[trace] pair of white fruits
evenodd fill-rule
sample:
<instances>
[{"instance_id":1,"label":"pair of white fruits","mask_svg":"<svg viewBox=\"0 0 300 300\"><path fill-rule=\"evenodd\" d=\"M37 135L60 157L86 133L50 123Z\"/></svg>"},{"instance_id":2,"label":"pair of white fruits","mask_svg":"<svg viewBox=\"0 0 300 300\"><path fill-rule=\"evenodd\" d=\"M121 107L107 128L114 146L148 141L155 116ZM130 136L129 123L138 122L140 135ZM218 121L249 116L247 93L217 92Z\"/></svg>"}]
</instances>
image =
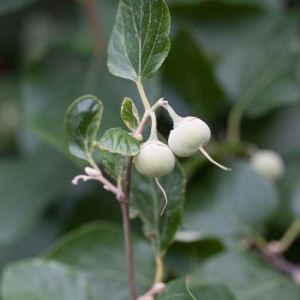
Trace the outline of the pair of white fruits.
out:
<instances>
[{"instance_id":1,"label":"pair of white fruits","mask_svg":"<svg viewBox=\"0 0 300 300\"><path fill-rule=\"evenodd\" d=\"M158 177L169 174L174 169L175 163L175 158L174 154L179 157L188 157L197 154L199 150L207 156L208 155L203 148L209 142L211 135L210 129L205 122L198 118L194 117L187 117L183 118L176 115L176 121L174 121L174 128L170 133L168 139L168 146L156 138L151 138L141 146L140 152L134 159L135 166L139 172L147 176ZM223 169L230 170L222 166ZM213 161L215 163L220 166L219 164Z\"/></svg>"}]
</instances>

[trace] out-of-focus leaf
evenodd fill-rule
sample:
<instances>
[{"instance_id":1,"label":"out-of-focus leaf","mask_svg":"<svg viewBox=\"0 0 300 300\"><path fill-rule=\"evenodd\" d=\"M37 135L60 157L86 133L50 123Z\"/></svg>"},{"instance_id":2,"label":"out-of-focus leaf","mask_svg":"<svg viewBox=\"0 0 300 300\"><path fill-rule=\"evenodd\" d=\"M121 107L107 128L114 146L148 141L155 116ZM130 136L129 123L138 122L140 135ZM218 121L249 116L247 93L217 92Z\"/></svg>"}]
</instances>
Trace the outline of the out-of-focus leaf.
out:
<instances>
[{"instance_id":1,"label":"out-of-focus leaf","mask_svg":"<svg viewBox=\"0 0 300 300\"><path fill-rule=\"evenodd\" d=\"M121 117L126 126L131 130L134 131L136 130L140 122L140 121L137 108L136 107L132 100L130 98L126 97L123 101L121 108Z\"/></svg>"},{"instance_id":2,"label":"out-of-focus leaf","mask_svg":"<svg viewBox=\"0 0 300 300\"><path fill-rule=\"evenodd\" d=\"M212 168L200 178L199 178L189 187L183 225L186 230L198 231L204 235L222 237L225 241L230 236L245 234L251 234L253 229L259 232L263 231L267 222L271 217L277 207L277 195L274 187L262 177L254 172L246 163L240 162L236 162L232 164L232 172L228 173L223 172L216 168Z\"/></svg>"},{"instance_id":3,"label":"out-of-focus leaf","mask_svg":"<svg viewBox=\"0 0 300 300\"><path fill-rule=\"evenodd\" d=\"M44 147L37 152L31 155L27 158L15 160L0 160L0 188L1 192L0 205L0 245L4 245L10 243L24 234L35 222L42 212L51 202L56 201L61 194L68 188L71 180L75 174L75 169L72 164L54 150Z\"/></svg>"},{"instance_id":4,"label":"out-of-focus leaf","mask_svg":"<svg viewBox=\"0 0 300 300\"><path fill-rule=\"evenodd\" d=\"M81 228L67 235L50 248L46 255L49 258L60 261L81 271L89 282L92 289L92 293L93 299L103 299L104 294L106 300L128 300L128 294L127 271L123 233L120 227L111 223L94 223ZM154 274L154 269L153 256L151 248L147 243L137 238L133 238L133 244L136 273L136 280L138 292L143 293L149 288L152 282Z\"/></svg>"},{"instance_id":5,"label":"out-of-focus leaf","mask_svg":"<svg viewBox=\"0 0 300 300\"><path fill-rule=\"evenodd\" d=\"M220 241L212 238L208 239L199 239L195 241L191 242L179 242L177 239L177 233L176 235L176 240L168 250L165 260L168 267L172 272L174 274L182 276L193 272L197 266L209 257L215 255L219 252L223 250L224 248Z\"/></svg>"},{"instance_id":6,"label":"out-of-focus leaf","mask_svg":"<svg viewBox=\"0 0 300 300\"><path fill-rule=\"evenodd\" d=\"M10 1L4 0L0 0L0 15L1 15L15 11L19 9L21 9L37 1L38 0L8 0Z\"/></svg>"},{"instance_id":7,"label":"out-of-focus leaf","mask_svg":"<svg viewBox=\"0 0 300 300\"><path fill-rule=\"evenodd\" d=\"M12 264L4 271L2 294L4 300L46 300L53 299L76 300L92 300L89 287L88 282L85 278L72 268L60 263L54 261L43 259L34 259L26 261Z\"/></svg>"},{"instance_id":8,"label":"out-of-focus leaf","mask_svg":"<svg viewBox=\"0 0 300 300\"><path fill-rule=\"evenodd\" d=\"M285 276L276 271L265 262L261 260L258 256L252 253L236 252L227 252L214 258L200 266L194 277L199 279L203 283L207 282L211 284L222 284L230 287L236 296L237 299L246 300L257 300L262 299L266 300L281 299L297 300L299 297L300 287Z\"/></svg>"},{"instance_id":9,"label":"out-of-focus leaf","mask_svg":"<svg viewBox=\"0 0 300 300\"><path fill-rule=\"evenodd\" d=\"M148 176L143 175L134 170L132 177L131 203L135 213L140 217L144 224L144 233L151 241L156 249L156 253L164 254L168 246L173 242L174 236L180 225L181 225L182 213L185 197L185 177L179 165L177 165L173 171L173 172L168 175L159 178L160 183L165 190L168 198L168 204L162 216L160 216L165 200L162 193L156 184L153 178Z\"/></svg>"},{"instance_id":10,"label":"out-of-focus leaf","mask_svg":"<svg viewBox=\"0 0 300 300\"><path fill-rule=\"evenodd\" d=\"M90 95L86 95L79 98L72 103L68 109L66 113L65 120L65 129L66 135L68 139L69 145L69 151L75 156L82 159L89 160L93 153L96 139L97 132L101 123L103 108L101 101L94 96Z\"/></svg>"},{"instance_id":11,"label":"out-of-focus leaf","mask_svg":"<svg viewBox=\"0 0 300 300\"><path fill-rule=\"evenodd\" d=\"M202 300L233 300L238 299L233 296L231 291L224 285L219 285L199 283L193 283L192 277L184 279L178 279L173 281L168 284L163 292L156 300L171 300L175 299L184 300L195 300L193 299Z\"/></svg>"},{"instance_id":12,"label":"out-of-focus leaf","mask_svg":"<svg viewBox=\"0 0 300 300\"><path fill-rule=\"evenodd\" d=\"M116 153L105 152L101 152L100 155L100 161L103 166L104 166L105 170L112 178L116 179L123 178L125 177L125 173L126 159L124 156Z\"/></svg>"},{"instance_id":13,"label":"out-of-focus leaf","mask_svg":"<svg viewBox=\"0 0 300 300\"><path fill-rule=\"evenodd\" d=\"M112 128L108 130L107 130L101 138L98 143L98 147L100 151L107 151L111 153L116 153L120 154L124 156L134 156L138 154L140 150L140 144L134 137L124 130L120 128Z\"/></svg>"},{"instance_id":14,"label":"out-of-focus leaf","mask_svg":"<svg viewBox=\"0 0 300 300\"><path fill-rule=\"evenodd\" d=\"M293 213L296 217L300 219L300 190L299 185L294 192L292 199L292 209Z\"/></svg>"},{"instance_id":15,"label":"out-of-focus leaf","mask_svg":"<svg viewBox=\"0 0 300 300\"><path fill-rule=\"evenodd\" d=\"M167 5L164 0L121 0L112 34L110 38L108 49L108 67L111 73L117 76L135 81L145 81L153 76L161 65L168 54L170 47L169 35L170 27L170 17Z\"/></svg>"},{"instance_id":16,"label":"out-of-focus leaf","mask_svg":"<svg viewBox=\"0 0 300 300\"><path fill-rule=\"evenodd\" d=\"M222 64L219 70L219 77L232 102L236 103L250 115L256 117L264 114L276 108L300 102L300 95L299 80L296 67L300 56L292 48L292 44L295 33L295 27L292 19L284 20L280 22L277 20L271 30L264 38L249 41L235 50Z\"/></svg>"},{"instance_id":17,"label":"out-of-focus leaf","mask_svg":"<svg viewBox=\"0 0 300 300\"><path fill-rule=\"evenodd\" d=\"M171 89L179 92L185 100L191 104L197 111L202 116L208 119L215 116L224 110L223 94L215 78L212 65L206 56L196 43L193 37L184 30L177 35L172 44L172 49L169 56L166 60L164 67L164 76L169 84Z\"/></svg>"}]
</instances>

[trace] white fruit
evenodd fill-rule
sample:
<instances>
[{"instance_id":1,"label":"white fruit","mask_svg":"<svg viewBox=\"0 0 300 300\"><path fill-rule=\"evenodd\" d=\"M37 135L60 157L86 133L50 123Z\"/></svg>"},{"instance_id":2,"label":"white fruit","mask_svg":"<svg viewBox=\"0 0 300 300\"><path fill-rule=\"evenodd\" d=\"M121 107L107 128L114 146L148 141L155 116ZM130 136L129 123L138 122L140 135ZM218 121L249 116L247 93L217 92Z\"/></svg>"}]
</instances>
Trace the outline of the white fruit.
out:
<instances>
[{"instance_id":1,"label":"white fruit","mask_svg":"<svg viewBox=\"0 0 300 300\"><path fill-rule=\"evenodd\" d=\"M176 124L175 128L171 131L168 140L168 144L171 150L179 157L186 157L194 155L198 152L200 147L204 147L209 142L211 135L210 129L205 122L198 118L194 117L184 117L180 122Z\"/></svg>"},{"instance_id":2,"label":"white fruit","mask_svg":"<svg viewBox=\"0 0 300 300\"><path fill-rule=\"evenodd\" d=\"M253 156L251 158L250 162L253 168L254 169L259 173L264 176L268 179L272 181L275 181L281 177L284 173L285 167L284 162L280 155L273 151L269 150L261 150L256 152L255 152Z\"/></svg>"},{"instance_id":3,"label":"white fruit","mask_svg":"<svg viewBox=\"0 0 300 300\"><path fill-rule=\"evenodd\" d=\"M154 177L158 177L166 175L170 173L174 169L175 163L175 159L174 155L170 149L167 145L157 140L149 140L141 146L140 153L134 157L134 162L136 167L139 172L145 175Z\"/></svg>"}]
</instances>

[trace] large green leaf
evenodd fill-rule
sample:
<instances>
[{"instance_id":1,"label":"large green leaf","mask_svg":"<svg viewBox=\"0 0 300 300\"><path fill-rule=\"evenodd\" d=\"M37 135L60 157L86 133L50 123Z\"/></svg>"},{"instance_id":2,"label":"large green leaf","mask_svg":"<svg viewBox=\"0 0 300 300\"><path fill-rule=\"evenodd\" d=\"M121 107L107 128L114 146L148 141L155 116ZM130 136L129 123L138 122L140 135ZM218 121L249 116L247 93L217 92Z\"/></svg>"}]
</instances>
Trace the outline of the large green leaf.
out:
<instances>
[{"instance_id":1,"label":"large green leaf","mask_svg":"<svg viewBox=\"0 0 300 300\"><path fill-rule=\"evenodd\" d=\"M121 117L126 126L132 131L135 131L137 128L140 122L140 121L137 109L135 105L131 99L127 97L123 100L123 102L121 108Z\"/></svg>"},{"instance_id":2,"label":"large green leaf","mask_svg":"<svg viewBox=\"0 0 300 300\"><path fill-rule=\"evenodd\" d=\"M119 6L115 25L109 42L108 51L108 67L111 73L117 76L135 81L144 81L152 77L161 65L168 54L170 47L169 35L170 27L170 17L168 8L164 0L121 0Z\"/></svg>"},{"instance_id":3,"label":"large green leaf","mask_svg":"<svg viewBox=\"0 0 300 300\"><path fill-rule=\"evenodd\" d=\"M0 245L5 245L19 238L32 227L45 209L51 202L57 201L64 191L66 191L71 185L71 180L76 174L76 170L68 160L54 150L44 146L27 157L16 159L2 159L0 162L0 187L1 191L0 204Z\"/></svg>"},{"instance_id":4,"label":"large green leaf","mask_svg":"<svg viewBox=\"0 0 300 300\"><path fill-rule=\"evenodd\" d=\"M100 100L95 97L91 95L86 95L79 98L72 103L68 109L66 113L65 120L65 131L68 139L69 145L69 151L75 156L82 159L89 160L93 153L95 145L97 132L99 128L102 116L103 106Z\"/></svg>"},{"instance_id":5,"label":"large green leaf","mask_svg":"<svg viewBox=\"0 0 300 300\"><path fill-rule=\"evenodd\" d=\"M120 300L128 300L127 270L125 253L123 232L120 227L111 223L93 223L79 229L65 236L53 246L45 255L49 258L57 260L72 266L81 271L90 283L92 290L93 299ZM150 287L153 280L154 272L154 267L152 250L146 242L134 237L133 242L137 288L140 295Z\"/></svg>"},{"instance_id":6,"label":"large green leaf","mask_svg":"<svg viewBox=\"0 0 300 300\"><path fill-rule=\"evenodd\" d=\"M178 94L196 110L204 119L210 119L224 110L224 104L222 91L219 86L215 78L213 67L207 56L197 44L193 36L186 31L181 31L175 38L172 44L172 48L163 68L164 72L164 76L172 91L178 91ZM180 63L185 67L179 68L178 63L178 57L180 57Z\"/></svg>"},{"instance_id":7,"label":"large green leaf","mask_svg":"<svg viewBox=\"0 0 300 300\"><path fill-rule=\"evenodd\" d=\"M43 259L34 259L26 261L12 264L4 271L2 294L4 300L48 300L53 299L76 300L92 300L89 287L88 282L84 277L72 268L60 263L54 261Z\"/></svg>"},{"instance_id":8,"label":"large green leaf","mask_svg":"<svg viewBox=\"0 0 300 300\"><path fill-rule=\"evenodd\" d=\"M24 7L29 5L37 1L38 0L8 0L10 1L5 0L1 0L0 3L0 15L1 15L12 12L16 10L21 9Z\"/></svg>"},{"instance_id":9,"label":"large green leaf","mask_svg":"<svg viewBox=\"0 0 300 300\"><path fill-rule=\"evenodd\" d=\"M220 255L201 265L194 276L203 282L208 282L211 284L223 284L229 286L239 300L245 300L263 300L284 299L295 300L299 299L300 289L299 285L293 282L284 275L276 271L260 258L256 255L252 253L245 253L241 251L239 252L228 252Z\"/></svg>"},{"instance_id":10,"label":"large green leaf","mask_svg":"<svg viewBox=\"0 0 300 300\"><path fill-rule=\"evenodd\" d=\"M108 130L104 133L104 134L99 141L97 145L100 151L107 151L113 153L117 153L126 156L134 156L138 154L140 150L140 144L134 137L124 130L120 128L112 128Z\"/></svg>"},{"instance_id":11,"label":"large green leaf","mask_svg":"<svg viewBox=\"0 0 300 300\"><path fill-rule=\"evenodd\" d=\"M300 102L300 91L296 65L299 59L297 52L292 50L291 45L295 32L293 19L279 19L275 18L269 31L265 33L265 36L251 40L234 50L222 64L219 70L219 77L232 102L234 102L250 115L255 116L262 115L276 108Z\"/></svg>"},{"instance_id":12,"label":"large green leaf","mask_svg":"<svg viewBox=\"0 0 300 300\"><path fill-rule=\"evenodd\" d=\"M245 234L251 234L252 229L262 232L265 228L266 224L271 217L277 207L277 195L274 187L263 178L252 170L247 163L238 161L232 164L232 172L226 173L212 167L198 179L198 176L188 189L187 202L187 206L185 212L183 225L185 230L197 231L207 236L218 236L223 237L225 241L229 236Z\"/></svg>"},{"instance_id":13,"label":"large green leaf","mask_svg":"<svg viewBox=\"0 0 300 300\"><path fill-rule=\"evenodd\" d=\"M134 170L132 176L131 204L135 214L139 215L144 224L144 233L153 243L157 253L164 254L168 246L172 243L176 232L181 224L182 214L185 197L185 177L179 165L176 165L175 169L168 175L159 178L160 183L165 190L168 198L168 205L162 216L160 216L165 200L163 195L152 177L145 176Z\"/></svg>"}]
</instances>

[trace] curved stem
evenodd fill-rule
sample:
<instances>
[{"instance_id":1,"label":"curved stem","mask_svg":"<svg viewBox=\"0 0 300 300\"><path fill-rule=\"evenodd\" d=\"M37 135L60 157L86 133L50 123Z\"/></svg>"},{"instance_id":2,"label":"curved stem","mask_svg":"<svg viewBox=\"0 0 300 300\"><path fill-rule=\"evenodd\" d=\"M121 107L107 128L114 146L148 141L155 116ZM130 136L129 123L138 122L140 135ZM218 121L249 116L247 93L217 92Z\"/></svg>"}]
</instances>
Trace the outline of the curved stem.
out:
<instances>
[{"instance_id":1,"label":"curved stem","mask_svg":"<svg viewBox=\"0 0 300 300\"><path fill-rule=\"evenodd\" d=\"M199 149L204 155L208 160L220 168L226 171L231 171L231 169L224 166L220 164L211 158L207 152L201 147Z\"/></svg>"},{"instance_id":2,"label":"curved stem","mask_svg":"<svg viewBox=\"0 0 300 300\"><path fill-rule=\"evenodd\" d=\"M242 122L243 111L242 107L235 105L231 110L229 113L227 127L227 140L233 141L235 142L239 142L240 138L241 120Z\"/></svg>"},{"instance_id":3,"label":"curved stem","mask_svg":"<svg viewBox=\"0 0 300 300\"><path fill-rule=\"evenodd\" d=\"M154 112L150 110L149 112L151 117L151 131L149 139L158 139L157 134L157 125L156 116Z\"/></svg>"},{"instance_id":4,"label":"curved stem","mask_svg":"<svg viewBox=\"0 0 300 300\"><path fill-rule=\"evenodd\" d=\"M178 115L177 114L173 109L168 103L166 100L165 102L162 106L166 109L170 116L173 122L173 127L175 128L178 124L183 118Z\"/></svg>"},{"instance_id":5,"label":"curved stem","mask_svg":"<svg viewBox=\"0 0 300 300\"><path fill-rule=\"evenodd\" d=\"M282 252L286 251L296 239L298 236L300 232L300 219L296 219L288 229L281 239L278 242L280 243Z\"/></svg>"},{"instance_id":6,"label":"curved stem","mask_svg":"<svg viewBox=\"0 0 300 300\"><path fill-rule=\"evenodd\" d=\"M151 107L146 95L145 92L143 85L140 81L136 81L137 88L143 104L145 109L145 111L149 110Z\"/></svg>"},{"instance_id":7,"label":"curved stem","mask_svg":"<svg viewBox=\"0 0 300 300\"><path fill-rule=\"evenodd\" d=\"M164 211L166 208L168 204L168 200L167 195L164 189L161 185L157 177L155 177L155 181L157 185L163 194L163 195L165 199L165 204L161 212L160 216L162 216Z\"/></svg>"},{"instance_id":8,"label":"curved stem","mask_svg":"<svg viewBox=\"0 0 300 300\"><path fill-rule=\"evenodd\" d=\"M154 281L154 285L156 283L162 282L163 281L164 271L164 265L162 256L159 254L157 254L155 258L156 266L156 272Z\"/></svg>"}]
</instances>

